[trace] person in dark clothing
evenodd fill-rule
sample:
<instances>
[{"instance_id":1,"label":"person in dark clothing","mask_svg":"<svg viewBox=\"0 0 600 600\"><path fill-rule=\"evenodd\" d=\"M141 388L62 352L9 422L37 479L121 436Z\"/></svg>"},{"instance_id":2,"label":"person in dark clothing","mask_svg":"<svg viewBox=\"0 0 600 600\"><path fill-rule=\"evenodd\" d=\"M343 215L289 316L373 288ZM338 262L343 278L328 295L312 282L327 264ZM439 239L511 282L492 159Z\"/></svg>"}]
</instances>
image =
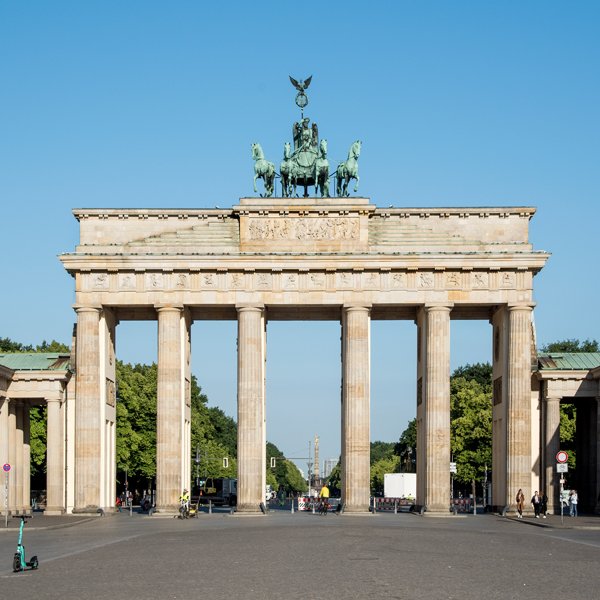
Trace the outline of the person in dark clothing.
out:
<instances>
[{"instance_id":1,"label":"person in dark clothing","mask_svg":"<svg viewBox=\"0 0 600 600\"><path fill-rule=\"evenodd\" d=\"M548 498L544 491L540 494L540 498L541 504L540 511L543 516L544 520L546 518L547 512Z\"/></svg>"},{"instance_id":2,"label":"person in dark clothing","mask_svg":"<svg viewBox=\"0 0 600 600\"><path fill-rule=\"evenodd\" d=\"M534 508L535 518L539 518L540 511L541 505L541 500L538 492L537 490L531 500L532 507Z\"/></svg>"}]
</instances>

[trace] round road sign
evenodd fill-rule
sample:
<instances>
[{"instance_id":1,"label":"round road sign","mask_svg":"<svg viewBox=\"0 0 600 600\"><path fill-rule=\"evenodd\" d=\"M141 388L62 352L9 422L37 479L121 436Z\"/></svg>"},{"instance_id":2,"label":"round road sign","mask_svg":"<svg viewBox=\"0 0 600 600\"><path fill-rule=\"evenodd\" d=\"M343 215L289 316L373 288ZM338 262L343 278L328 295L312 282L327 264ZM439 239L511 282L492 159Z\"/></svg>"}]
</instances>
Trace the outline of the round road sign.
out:
<instances>
[{"instance_id":1,"label":"round road sign","mask_svg":"<svg viewBox=\"0 0 600 600\"><path fill-rule=\"evenodd\" d=\"M10 464L7 463L3 465L3 469L5 472L9 472L11 468Z\"/></svg>"},{"instance_id":2,"label":"round road sign","mask_svg":"<svg viewBox=\"0 0 600 600\"><path fill-rule=\"evenodd\" d=\"M568 456L567 452L563 451L559 451L556 456L557 462L562 463L566 463L568 460Z\"/></svg>"}]
</instances>

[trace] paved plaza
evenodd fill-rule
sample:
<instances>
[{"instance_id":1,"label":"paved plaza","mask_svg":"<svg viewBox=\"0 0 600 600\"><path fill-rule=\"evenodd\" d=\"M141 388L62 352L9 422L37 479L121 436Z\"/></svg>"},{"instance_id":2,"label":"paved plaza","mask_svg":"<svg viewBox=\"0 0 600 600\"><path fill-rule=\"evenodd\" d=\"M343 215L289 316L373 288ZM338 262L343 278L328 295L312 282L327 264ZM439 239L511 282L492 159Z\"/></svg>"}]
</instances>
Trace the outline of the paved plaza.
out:
<instances>
[{"instance_id":1,"label":"paved plaza","mask_svg":"<svg viewBox=\"0 0 600 600\"><path fill-rule=\"evenodd\" d=\"M380 598L385 599L527 599L567 597L578 600L599 598L600 520L595 518L565 519L565 526L584 528L574 529L535 526L533 518L516 521L491 515L471 515L453 518L425 517L409 514L378 514L374 516L321 516L277 510L266 517L230 517L219 511L186 521L173 519L118 515L47 530L33 529L44 523L44 517L35 518L24 538L27 556L36 553L40 560L39 570L13 574L10 569L17 535L15 530L0 532L0 597L14 599L28 598L67 599L93 598L161 600L178 598L243 599L251 598L328 599ZM560 525L560 518L553 518L539 525Z\"/></svg>"}]
</instances>

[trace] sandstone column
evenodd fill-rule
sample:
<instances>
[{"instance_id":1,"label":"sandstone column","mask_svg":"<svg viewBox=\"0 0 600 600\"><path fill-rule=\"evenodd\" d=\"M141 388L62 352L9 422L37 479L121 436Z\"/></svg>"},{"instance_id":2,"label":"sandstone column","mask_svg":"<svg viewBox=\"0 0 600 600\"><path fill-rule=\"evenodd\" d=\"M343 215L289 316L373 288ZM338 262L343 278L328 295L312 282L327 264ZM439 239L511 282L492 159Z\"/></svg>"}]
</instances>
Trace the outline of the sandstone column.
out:
<instances>
[{"instance_id":1,"label":"sandstone column","mask_svg":"<svg viewBox=\"0 0 600 600\"><path fill-rule=\"evenodd\" d=\"M515 500L518 490L522 489L527 502L532 496L531 483L532 460L531 439L531 342L532 338L531 321L532 305L513 305L508 307L509 319L507 414L507 494L506 505L515 509Z\"/></svg>"},{"instance_id":2,"label":"sandstone column","mask_svg":"<svg viewBox=\"0 0 600 600\"><path fill-rule=\"evenodd\" d=\"M263 485L265 470L265 389L265 322L264 307L260 306L237 306L238 316L238 482L238 512L260 513L259 504L265 500L265 489Z\"/></svg>"},{"instance_id":3,"label":"sandstone column","mask_svg":"<svg viewBox=\"0 0 600 600\"><path fill-rule=\"evenodd\" d=\"M30 405L28 401L23 402L23 456L22 483L23 507L27 514L31 514L31 473L30 461L31 457L30 446Z\"/></svg>"},{"instance_id":4,"label":"sandstone column","mask_svg":"<svg viewBox=\"0 0 600 600\"><path fill-rule=\"evenodd\" d=\"M174 306L157 306L158 320L158 363L157 386L157 512L176 512L178 508L178 500L185 484L182 480L182 459L181 452L183 431L182 426L183 396L181 319L182 315L182 307Z\"/></svg>"},{"instance_id":5,"label":"sandstone column","mask_svg":"<svg viewBox=\"0 0 600 600\"><path fill-rule=\"evenodd\" d=\"M17 409L16 402L11 399L8 405L8 463L12 466L9 475L8 500L8 506L9 514L16 514L17 502L16 488L15 484L17 480Z\"/></svg>"},{"instance_id":6,"label":"sandstone column","mask_svg":"<svg viewBox=\"0 0 600 600\"><path fill-rule=\"evenodd\" d=\"M76 373L77 407L75 418L76 423L75 442L75 503L73 512L96 512L101 506L101 436L104 429L101 410L99 325L100 315L100 307L82 306L76 308L78 320L77 325L77 362Z\"/></svg>"},{"instance_id":7,"label":"sandstone column","mask_svg":"<svg viewBox=\"0 0 600 600\"><path fill-rule=\"evenodd\" d=\"M596 397L596 435L595 440L596 448L596 463L595 467L596 471L596 491L595 489L596 506L594 512L596 514L600 514L600 397Z\"/></svg>"},{"instance_id":8,"label":"sandstone column","mask_svg":"<svg viewBox=\"0 0 600 600\"><path fill-rule=\"evenodd\" d=\"M342 502L346 503L345 512L368 512L370 499L370 306L349 306L342 309L342 452L341 478Z\"/></svg>"},{"instance_id":9,"label":"sandstone column","mask_svg":"<svg viewBox=\"0 0 600 600\"><path fill-rule=\"evenodd\" d=\"M19 400L16 404L16 432L15 455L15 460L16 466L13 479L13 485L15 489L15 508L21 515L25 509L23 505L23 486L25 477L24 460L24 453L23 418L23 403Z\"/></svg>"},{"instance_id":10,"label":"sandstone column","mask_svg":"<svg viewBox=\"0 0 600 600\"><path fill-rule=\"evenodd\" d=\"M545 437L546 441L545 462L545 471L546 493L548 497L548 513L553 514L556 508L560 508L559 497L560 490L559 475L556 471L556 456L560 449L560 398L556 397L546 398L545 422Z\"/></svg>"},{"instance_id":11,"label":"sandstone column","mask_svg":"<svg viewBox=\"0 0 600 600\"><path fill-rule=\"evenodd\" d=\"M450 504L450 335L450 318L451 306L426 306L424 310L426 315L426 368L423 389L425 409L424 417L425 447L416 451L425 453L425 503L428 512L439 512L448 513Z\"/></svg>"},{"instance_id":12,"label":"sandstone column","mask_svg":"<svg viewBox=\"0 0 600 600\"><path fill-rule=\"evenodd\" d=\"M61 435L61 402L57 399L47 400L47 469L46 474L47 506L44 514L49 515L59 515L63 513L62 479L63 479L61 453L62 438Z\"/></svg>"}]
</instances>

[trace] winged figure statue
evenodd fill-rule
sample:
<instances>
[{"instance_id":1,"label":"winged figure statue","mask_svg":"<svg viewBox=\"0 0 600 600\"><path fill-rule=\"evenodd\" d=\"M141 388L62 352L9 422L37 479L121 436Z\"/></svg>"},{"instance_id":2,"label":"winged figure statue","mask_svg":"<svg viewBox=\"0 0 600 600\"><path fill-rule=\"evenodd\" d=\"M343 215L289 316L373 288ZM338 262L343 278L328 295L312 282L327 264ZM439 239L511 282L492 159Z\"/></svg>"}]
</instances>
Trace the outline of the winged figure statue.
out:
<instances>
[{"instance_id":1,"label":"winged figure statue","mask_svg":"<svg viewBox=\"0 0 600 600\"><path fill-rule=\"evenodd\" d=\"M299 82L290 76L289 77L291 82L294 86L299 92L303 92L309 87L312 77L311 75L306 81L300 80L300 82Z\"/></svg>"}]
</instances>

